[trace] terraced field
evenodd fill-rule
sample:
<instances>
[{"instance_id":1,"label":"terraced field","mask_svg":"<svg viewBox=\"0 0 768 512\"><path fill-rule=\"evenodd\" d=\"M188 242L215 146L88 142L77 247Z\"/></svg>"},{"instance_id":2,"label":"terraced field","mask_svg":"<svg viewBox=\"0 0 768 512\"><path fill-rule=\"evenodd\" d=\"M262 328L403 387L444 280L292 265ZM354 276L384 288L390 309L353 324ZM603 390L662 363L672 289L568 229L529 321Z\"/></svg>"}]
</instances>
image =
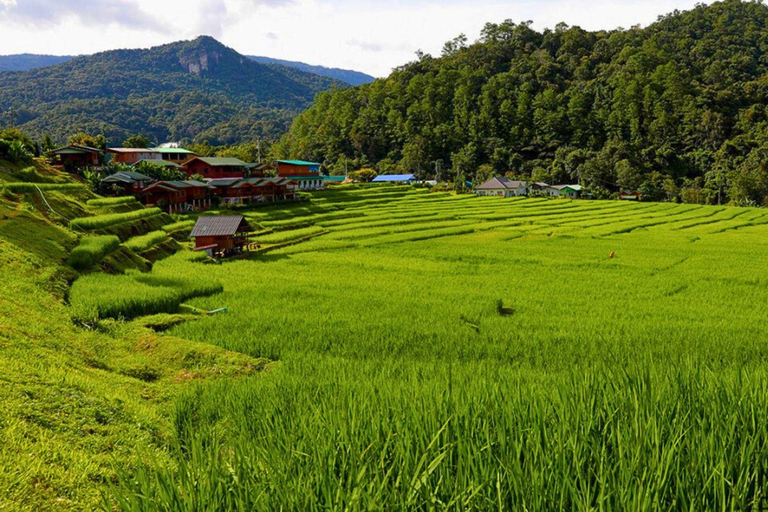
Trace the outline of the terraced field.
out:
<instances>
[{"instance_id":1,"label":"terraced field","mask_svg":"<svg viewBox=\"0 0 768 512\"><path fill-rule=\"evenodd\" d=\"M392 186L345 188L315 194L309 204L263 208L246 214L259 230L252 240L262 246L247 259L208 266L184 251L155 265L152 279L185 278L184 287L222 285L224 292L190 301L203 311L226 307L228 312L175 326L170 334L279 362L267 375L200 387L177 402L173 418L177 443L175 464L152 464L126 473L110 500L125 510L483 509L532 510L760 509L765 500L768 473L768 326L764 321L768 295L768 210L689 205L456 196Z\"/></svg>"}]
</instances>

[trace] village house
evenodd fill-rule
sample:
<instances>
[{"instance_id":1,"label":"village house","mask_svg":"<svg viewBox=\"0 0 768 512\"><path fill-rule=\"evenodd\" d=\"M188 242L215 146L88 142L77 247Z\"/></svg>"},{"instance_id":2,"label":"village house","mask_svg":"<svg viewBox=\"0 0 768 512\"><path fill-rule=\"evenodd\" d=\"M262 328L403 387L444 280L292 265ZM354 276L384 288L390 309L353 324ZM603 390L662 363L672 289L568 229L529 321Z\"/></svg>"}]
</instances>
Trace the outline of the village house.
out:
<instances>
[{"instance_id":1,"label":"village house","mask_svg":"<svg viewBox=\"0 0 768 512\"><path fill-rule=\"evenodd\" d=\"M299 187L299 181L277 177L266 178L254 177L245 179L222 179L210 180L209 184L214 188L215 194L222 198L226 203L238 204L258 202L296 199L296 193Z\"/></svg>"},{"instance_id":2,"label":"village house","mask_svg":"<svg viewBox=\"0 0 768 512\"><path fill-rule=\"evenodd\" d=\"M299 185L299 189L319 189L324 187L324 181L320 175L320 168L321 164L317 163L298 160L278 160L276 163L278 177L285 178L296 181Z\"/></svg>"},{"instance_id":3,"label":"village house","mask_svg":"<svg viewBox=\"0 0 768 512\"><path fill-rule=\"evenodd\" d=\"M416 182L415 174L398 174L396 175L380 175L373 179L371 183L398 183L411 184Z\"/></svg>"},{"instance_id":4,"label":"village house","mask_svg":"<svg viewBox=\"0 0 768 512\"><path fill-rule=\"evenodd\" d=\"M242 216L205 216L199 218L190 235L194 240L196 251L204 251L210 256L227 256L240 253L248 246L248 234L254 230Z\"/></svg>"},{"instance_id":5,"label":"village house","mask_svg":"<svg viewBox=\"0 0 768 512\"><path fill-rule=\"evenodd\" d=\"M78 145L70 145L52 150L46 154L53 159L54 165L60 165L66 170L70 171L82 168L93 167L100 165L104 154L104 152L98 149L90 147Z\"/></svg>"},{"instance_id":6,"label":"village house","mask_svg":"<svg viewBox=\"0 0 768 512\"><path fill-rule=\"evenodd\" d=\"M508 197L525 196L528 192L528 184L524 181L520 181L510 180L504 177L497 177L489 180L475 188L477 196L491 196Z\"/></svg>"},{"instance_id":7,"label":"village house","mask_svg":"<svg viewBox=\"0 0 768 512\"><path fill-rule=\"evenodd\" d=\"M196 157L185 163L184 168L189 176L197 174L202 176L207 179L234 178L245 178L248 171L248 164L236 158L218 158Z\"/></svg>"},{"instance_id":8,"label":"village house","mask_svg":"<svg viewBox=\"0 0 768 512\"><path fill-rule=\"evenodd\" d=\"M164 207L170 212L175 212L205 209L211 207L213 202L214 187L209 184L193 180L186 180L182 181L159 181L145 188L141 193L144 204L149 207L154 206Z\"/></svg>"},{"instance_id":9,"label":"village house","mask_svg":"<svg viewBox=\"0 0 768 512\"><path fill-rule=\"evenodd\" d=\"M640 201L642 197L640 192L636 190L628 189L624 189L619 192L618 197L619 200L623 200Z\"/></svg>"},{"instance_id":10,"label":"village house","mask_svg":"<svg viewBox=\"0 0 768 512\"><path fill-rule=\"evenodd\" d=\"M161 155L152 149L144 148L107 148L107 152L111 157L113 163L122 163L131 165L136 163L141 160L161 160Z\"/></svg>"},{"instance_id":11,"label":"village house","mask_svg":"<svg viewBox=\"0 0 768 512\"><path fill-rule=\"evenodd\" d=\"M574 199L581 197L582 191L582 186L575 184L571 185L553 185L548 187L543 191L552 197L564 197Z\"/></svg>"},{"instance_id":12,"label":"village house","mask_svg":"<svg viewBox=\"0 0 768 512\"><path fill-rule=\"evenodd\" d=\"M142 192L153 180L149 177L140 173L131 171L126 171L113 174L104 178L100 181L101 189L107 193L110 189L119 190L123 194L137 194Z\"/></svg>"}]
</instances>

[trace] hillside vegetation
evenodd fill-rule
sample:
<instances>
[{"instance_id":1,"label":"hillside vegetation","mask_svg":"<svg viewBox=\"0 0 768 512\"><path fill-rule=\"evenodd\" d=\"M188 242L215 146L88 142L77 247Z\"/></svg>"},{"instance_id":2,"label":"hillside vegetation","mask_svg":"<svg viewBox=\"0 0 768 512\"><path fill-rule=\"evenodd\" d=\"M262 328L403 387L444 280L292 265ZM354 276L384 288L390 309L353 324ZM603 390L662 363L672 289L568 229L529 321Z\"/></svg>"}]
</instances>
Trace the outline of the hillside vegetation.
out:
<instances>
[{"instance_id":1,"label":"hillside vegetation","mask_svg":"<svg viewBox=\"0 0 768 512\"><path fill-rule=\"evenodd\" d=\"M101 276L99 266L117 274L128 268L148 268L151 263L122 246L115 236L91 236L67 229L67 220L50 211L38 192L38 186L57 213L70 218L96 215L102 201L66 176L36 161L32 167L9 173L10 164L0 161L0 280L4 285L0 298L0 372L3 387L0 414L0 510L96 510L103 504L101 495L118 477L119 470L130 470L150 460L173 462L170 452L173 434L170 415L176 395L194 383L225 377L243 377L257 373L266 362L206 345L157 334L142 325L178 321L171 315L134 323L103 320L96 329L82 329L73 322L73 309L68 305L69 283L80 275L71 267L92 268L93 276ZM51 189L52 183L7 182L22 176L67 183L71 187ZM155 281L158 292L169 283Z\"/></svg>"},{"instance_id":2,"label":"hillside vegetation","mask_svg":"<svg viewBox=\"0 0 768 512\"><path fill-rule=\"evenodd\" d=\"M313 106L296 119L278 154L334 163L340 172L348 165L375 164L381 173L399 169L438 174L443 180L463 175L479 181L500 172L556 183L580 182L599 196L624 187L640 187L648 199L708 203L764 204L768 193L768 171L765 166L768 133L768 7L759 2L728 0L665 16L647 28L592 32L564 25L538 33L526 23L487 24L478 42L468 45L462 36L446 44L441 58L425 55L395 71L389 78L356 88L321 94Z\"/></svg>"},{"instance_id":3,"label":"hillside vegetation","mask_svg":"<svg viewBox=\"0 0 768 512\"><path fill-rule=\"evenodd\" d=\"M143 133L155 140L207 140L214 144L252 140L259 136L275 137L286 130L293 116L308 106L319 91L347 85L332 79L282 66L259 64L206 36L193 41L181 42L144 50L118 50L80 57L53 66L16 73L0 73L0 112L13 109L19 127L39 140L47 132L60 142L76 132L104 133L115 145L133 133Z\"/></svg>"}]
</instances>

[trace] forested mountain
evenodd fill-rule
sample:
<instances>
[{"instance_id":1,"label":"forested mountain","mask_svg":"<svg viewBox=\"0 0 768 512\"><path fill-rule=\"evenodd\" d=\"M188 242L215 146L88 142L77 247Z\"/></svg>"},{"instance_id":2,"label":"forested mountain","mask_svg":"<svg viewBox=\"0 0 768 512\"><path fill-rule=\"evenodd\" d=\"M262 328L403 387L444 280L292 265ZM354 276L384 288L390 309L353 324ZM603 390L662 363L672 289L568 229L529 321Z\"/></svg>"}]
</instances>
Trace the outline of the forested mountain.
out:
<instances>
[{"instance_id":1,"label":"forested mountain","mask_svg":"<svg viewBox=\"0 0 768 512\"><path fill-rule=\"evenodd\" d=\"M23 71L50 66L70 60L75 57L68 56L38 55L34 54L19 54L15 55L6 55L0 56L0 72L11 71Z\"/></svg>"},{"instance_id":2,"label":"forested mountain","mask_svg":"<svg viewBox=\"0 0 768 512\"><path fill-rule=\"evenodd\" d=\"M246 56L254 61L264 64L274 64L287 67L341 81L351 85L360 85L372 82L374 77L358 71L307 64L302 62L278 59L262 56ZM18 54L14 55L0 55L0 72L11 71L26 71L50 66L71 60L74 56L61 56L26 54Z\"/></svg>"},{"instance_id":3,"label":"forested mountain","mask_svg":"<svg viewBox=\"0 0 768 512\"><path fill-rule=\"evenodd\" d=\"M509 172L550 182L579 181L601 196L623 187L641 187L648 198L709 202L764 203L768 190L768 8L760 3L730 0L664 16L647 28L594 32L561 24L540 34L525 23L487 24L478 42L467 46L464 36L447 43L440 58L425 55L395 71L390 78L352 89L321 94L313 106L294 121L291 131L276 148L278 154L329 162L339 170L346 158L359 165L374 164L383 172L398 169L419 171L423 174L442 168L442 179L465 175L481 180L492 174Z\"/></svg>"},{"instance_id":4,"label":"forested mountain","mask_svg":"<svg viewBox=\"0 0 768 512\"><path fill-rule=\"evenodd\" d=\"M312 65L301 62L278 59L261 56L250 56L248 57L258 62L266 64L275 64L289 67L297 69L301 71L331 78L353 85L361 85L375 81L374 77L364 73L356 71L337 68L329 68L324 66Z\"/></svg>"},{"instance_id":5,"label":"forested mountain","mask_svg":"<svg viewBox=\"0 0 768 512\"><path fill-rule=\"evenodd\" d=\"M280 66L259 64L207 36L192 41L176 43L145 50L117 50L73 59L58 65L19 73L0 73L0 112L13 111L17 126L36 137L50 132L59 142L69 134L80 131L103 133L111 140L121 140L133 133L144 133L159 141L168 139L207 140L214 144L236 142L262 136L274 136L285 132L294 116L309 105L318 92L335 87L347 87L342 82Z\"/></svg>"}]
</instances>

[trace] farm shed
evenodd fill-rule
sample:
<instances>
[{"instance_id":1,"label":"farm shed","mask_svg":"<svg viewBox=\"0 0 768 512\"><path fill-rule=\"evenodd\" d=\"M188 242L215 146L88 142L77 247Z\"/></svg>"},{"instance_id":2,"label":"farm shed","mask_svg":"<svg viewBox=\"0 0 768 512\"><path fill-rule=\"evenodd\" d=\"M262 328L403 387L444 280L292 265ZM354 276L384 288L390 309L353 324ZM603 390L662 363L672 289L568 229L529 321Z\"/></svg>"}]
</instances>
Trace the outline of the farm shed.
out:
<instances>
[{"instance_id":1,"label":"farm shed","mask_svg":"<svg viewBox=\"0 0 768 512\"><path fill-rule=\"evenodd\" d=\"M510 197L523 196L528 194L528 186L527 182L510 180L504 177L495 177L476 187L476 194L479 196L489 196Z\"/></svg>"},{"instance_id":2,"label":"farm shed","mask_svg":"<svg viewBox=\"0 0 768 512\"><path fill-rule=\"evenodd\" d=\"M139 193L143 190L153 181L152 178L140 173L132 171L119 172L103 178L100 182L102 189L115 188L122 189L122 192L128 194L135 194Z\"/></svg>"},{"instance_id":3,"label":"farm shed","mask_svg":"<svg viewBox=\"0 0 768 512\"><path fill-rule=\"evenodd\" d=\"M249 164L237 158L213 158L195 157L186 163L184 166L189 176L198 174L208 179L231 178L244 178Z\"/></svg>"},{"instance_id":4,"label":"farm shed","mask_svg":"<svg viewBox=\"0 0 768 512\"><path fill-rule=\"evenodd\" d=\"M87 167L98 166L101 162L103 152L98 149L85 146L75 145L69 145L64 147L58 148L48 152L47 155L53 159L55 164L61 165L67 170L73 170Z\"/></svg>"},{"instance_id":5,"label":"farm shed","mask_svg":"<svg viewBox=\"0 0 768 512\"><path fill-rule=\"evenodd\" d=\"M407 184L415 183L416 181L414 174L398 174L396 175L380 175L373 179L371 183L409 183Z\"/></svg>"},{"instance_id":6,"label":"farm shed","mask_svg":"<svg viewBox=\"0 0 768 512\"><path fill-rule=\"evenodd\" d=\"M218 255L225 256L242 252L248 243L247 235L254 230L242 216L205 216L199 218L190 235L195 241L195 251L204 251L210 256Z\"/></svg>"}]
</instances>

